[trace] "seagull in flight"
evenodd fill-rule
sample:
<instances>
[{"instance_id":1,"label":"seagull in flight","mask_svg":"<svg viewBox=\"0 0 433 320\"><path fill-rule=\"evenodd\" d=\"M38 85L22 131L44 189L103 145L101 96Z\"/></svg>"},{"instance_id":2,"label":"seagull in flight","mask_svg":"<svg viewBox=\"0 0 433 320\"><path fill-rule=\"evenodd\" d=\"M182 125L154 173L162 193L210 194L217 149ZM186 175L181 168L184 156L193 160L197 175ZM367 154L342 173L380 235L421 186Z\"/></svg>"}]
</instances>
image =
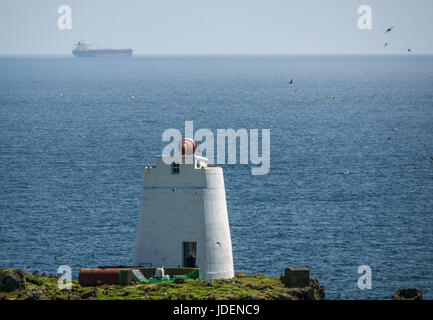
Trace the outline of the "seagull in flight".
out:
<instances>
[{"instance_id":1,"label":"seagull in flight","mask_svg":"<svg viewBox=\"0 0 433 320\"><path fill-rule=\"evenodd\" d=\"M288 82L291 86L293 83L293 79L292 79Z\"/></svg>"},{"instance_id":2,"label":"seagull in flight","mask_svg":"<svg viewBox=\"0 0 433 320\"><path fill-rule=\"evenodd\" d=\"M395 26L392 26L388 28L385 32L386 33L391 32L394 27Z\"/></svg>"}]
</instances>

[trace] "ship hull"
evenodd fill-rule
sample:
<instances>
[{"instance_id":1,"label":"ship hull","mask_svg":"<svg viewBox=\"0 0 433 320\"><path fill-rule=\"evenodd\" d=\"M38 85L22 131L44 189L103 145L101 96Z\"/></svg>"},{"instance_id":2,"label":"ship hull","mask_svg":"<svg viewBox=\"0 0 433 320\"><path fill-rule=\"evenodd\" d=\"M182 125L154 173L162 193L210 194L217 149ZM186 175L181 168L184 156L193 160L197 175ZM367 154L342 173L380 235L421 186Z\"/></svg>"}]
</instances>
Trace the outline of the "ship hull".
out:
<instances>
[{"instance_id":1,"label":"ship hull","mask_svg":"<svg viewBox=\"0 0 433 320\"><path fill-rule=\"evenodd\" d=\"M107 57L122 57L126 58L132 56L133 50L131 49L97 49L93 50L73 50L72 53L75 57L86 58L93 58L98 57L96 58Z\"/></svg>"}]
</instances>

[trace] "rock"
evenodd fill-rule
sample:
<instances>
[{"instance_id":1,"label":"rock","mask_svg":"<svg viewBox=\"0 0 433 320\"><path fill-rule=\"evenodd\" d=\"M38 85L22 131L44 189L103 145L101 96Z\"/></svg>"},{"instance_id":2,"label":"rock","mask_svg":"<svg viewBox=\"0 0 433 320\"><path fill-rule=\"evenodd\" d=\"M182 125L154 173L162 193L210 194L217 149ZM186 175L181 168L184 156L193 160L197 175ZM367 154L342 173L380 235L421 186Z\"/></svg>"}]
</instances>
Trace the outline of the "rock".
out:
<instances>
[{"instance_id":1,"label":"rock","mask_svg":"<svg viewBox=\"0 0 433 320\"><path fill-rule=\"evenodd\" d=\"M25 297L24 300L50 300L46 295L43 289L38 288L33 290L32 290L25 293Z\"/></svg>"},{"instance_id":2,"label":"rock","mask_svg":"<svg viewBox=\"0 0 433 320\"><path fill-rule=\"evenodd\" d=\"M254 293L244 293L239 296L235 298L238 298L236 299L249 300L257 300L258 294Z\"/></svg>"},{"instance_id":3,"label":"rock","mask_svg":"<svg viewBox=\"0 0 433 320\"><path fill-rule=\"evenodd\" d=\"M25 277L25 272L19 269L0 269L0 291L7 292L13 291L16 290L21 290L25 289L26 282Z\"/></svg>"},{"instance_id":4,"label":"rock","mask_svg":"<svg viewBox=\"0 0 433 320\"><path fill-rule=\"evenodd\" d=\"M231 284L235 283L235 280L233 279L220 279L218 280L220 284Z\"/></svg>"},{"instance_id":5,"label":"rock","mask_svg":"<svg viewBox=\"0 0 433 320\"><path fill-rule=\"evenodd\" d=\"M284 272L284 274L281 278L282 282L289 288L298 288L305 287L309 286L310 282L309 273L309 269L307 268L286 268Z\"/></svg>"},{"instance_id":6,"label":"rock","mask_svg":"<svg viewBox=\"0 0 433 320\"><path fill-rule=\"evenodd\" d=\"M68 299L71 300L81 300L80 296L75 294L70 294L72 295L69 295Z\"/></svg>"},{"instance_id":7,"label":"rock","mask_svg":"<svg viewBox=\"0 0 433 320\"><path fill-rule=\"evenodd\" d=\"M306 300L306 295L304 291L298 288L294 288L296 289L292 289L289 293L285 294L284 293L280 294L279 299L282 300Z\"/></svg>"},{"instance_id":8,"label":"rock","mask_svg":"<svg viewBox=\"0 0 433 320\"><path fill-rule=\"evenodd\" d=\"M419 289L415 287L410 287L406 288L403 288L396 291L393 295L391 299L394 300L422 300L422 291Z\"/></svg>"},{"instance_id":9,"label":"rock","mask_svg":"<svg viewBox=\"0 0 433 320\"><path fill-rule=\"evenodd\" d=\"M213 286L213 282L212 279L205 279L204 281L203 279L202 285L205 286Z\"/></svg>"},{"instance_id":10,"label":"rock","mask_svg":"<svg viewBox=\"0 0 433 320\"><path fill-rule=\"evenodd\" d=\"M254 290L263 290L269 287L270 286L262 283L257 284L253 283L249 283L245 285L247 286L247 287Z\"/></svg>"},{"instance_id":11,"label":"rock","mask_svg":"<svg viewBox=\"0 0 433 320\"><path fill-rule=\"evenodd\" d=\"M96 295L96 291L95 289L91 289L91 290L86 291L81 294L81 298L83 299L92 298L90 297L95 297Z\"/></svg>"},{"instance_id":12,"label":"rock","mask_svg":"<svg viewBox=\"0 0 433 320\"><path fill-rule=\"evenodd\" d=\"M312 289L312 290L311 300L324 300L326 296L325 293L324 286L321 286L316 278L311 278L310 281L310 286Z\"/></svg>"},{"instance_id":13,"label":"rock","mask_svg":"<svg viewBox=\"0 0 433 320\"><path fill-rule=\"evenodd\" d=\"M178 284L182 284L186 282L185 280L187 279L184 278L177 278L172 282Z\"/></svg>"},{"instance_id":14,"label":"rock","mask_svg":"<svg viewBox=\"0 0 433 320\"><path fill-rule=\"evenodd\" d=\"M239 278L243 278L248 277L248 275L242 272L236 272L235 275L235 277Z\"/></svg>"},{"instance_id":15,"label":"rock","mask_svg":"<svg viewBox=\"0 0 433 320\"><path fill-rule=\"evenodd\" d=\"M189 294L185 294L181 293L183 294L179 294L178 299L179 300L186 300L189 296Z\"/></svg>"}]
</instances>

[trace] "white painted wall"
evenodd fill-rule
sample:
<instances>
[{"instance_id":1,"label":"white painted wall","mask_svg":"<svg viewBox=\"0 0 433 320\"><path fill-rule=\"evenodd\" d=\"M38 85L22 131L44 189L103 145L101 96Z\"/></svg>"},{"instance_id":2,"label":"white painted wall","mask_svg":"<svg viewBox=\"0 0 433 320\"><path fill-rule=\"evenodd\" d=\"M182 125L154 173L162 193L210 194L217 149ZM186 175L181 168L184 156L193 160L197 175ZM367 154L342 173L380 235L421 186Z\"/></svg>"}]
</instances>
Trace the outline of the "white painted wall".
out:
<instances>
[{"instance_id":1,"label":"white painted wall","mask_svg":"<svg viewBox=\"0 0 433 320\"><path fill-rule=\"evenodd\" d=\"M141 207L137 237L134 265L145 263L150 263L154 266L182 266L183 262L182 250L183 242L197 242L197 248L196 263L204 278L230 278L234 276L232 249L227 210L223 174L221 167L207 167L206 158L195 156L191 159L192 164L184 164L187 156L183 158L183 164L180 164L180 175L171 175L171 166L164 163L162 156L156 156L156 166L145 168ZM199 161L202 165L198 169L195 161Z\"/></svg>"}]
</instances>

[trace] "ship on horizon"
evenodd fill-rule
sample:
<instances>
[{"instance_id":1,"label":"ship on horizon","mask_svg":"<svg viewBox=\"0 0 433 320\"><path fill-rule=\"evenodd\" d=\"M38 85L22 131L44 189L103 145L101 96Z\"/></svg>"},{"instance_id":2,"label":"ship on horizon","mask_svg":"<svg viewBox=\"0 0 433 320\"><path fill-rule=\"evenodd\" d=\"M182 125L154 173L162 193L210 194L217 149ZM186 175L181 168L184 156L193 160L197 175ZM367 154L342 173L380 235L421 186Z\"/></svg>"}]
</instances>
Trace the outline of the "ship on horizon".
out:
<instances>
[{"instance_id":1,"label":"ship on horizon","mask_svg":"<svg viewBox=\"0 0 433 320\"><path fill-rule=\"evenodd\" d=\"M92 45L82 41L78 41L75 47L72 51L72 54L76 57L131 57L134 50L127 48L129 49L102 49L98 48L96 49L92 49Z\"/></svg>"}]
</instances>

